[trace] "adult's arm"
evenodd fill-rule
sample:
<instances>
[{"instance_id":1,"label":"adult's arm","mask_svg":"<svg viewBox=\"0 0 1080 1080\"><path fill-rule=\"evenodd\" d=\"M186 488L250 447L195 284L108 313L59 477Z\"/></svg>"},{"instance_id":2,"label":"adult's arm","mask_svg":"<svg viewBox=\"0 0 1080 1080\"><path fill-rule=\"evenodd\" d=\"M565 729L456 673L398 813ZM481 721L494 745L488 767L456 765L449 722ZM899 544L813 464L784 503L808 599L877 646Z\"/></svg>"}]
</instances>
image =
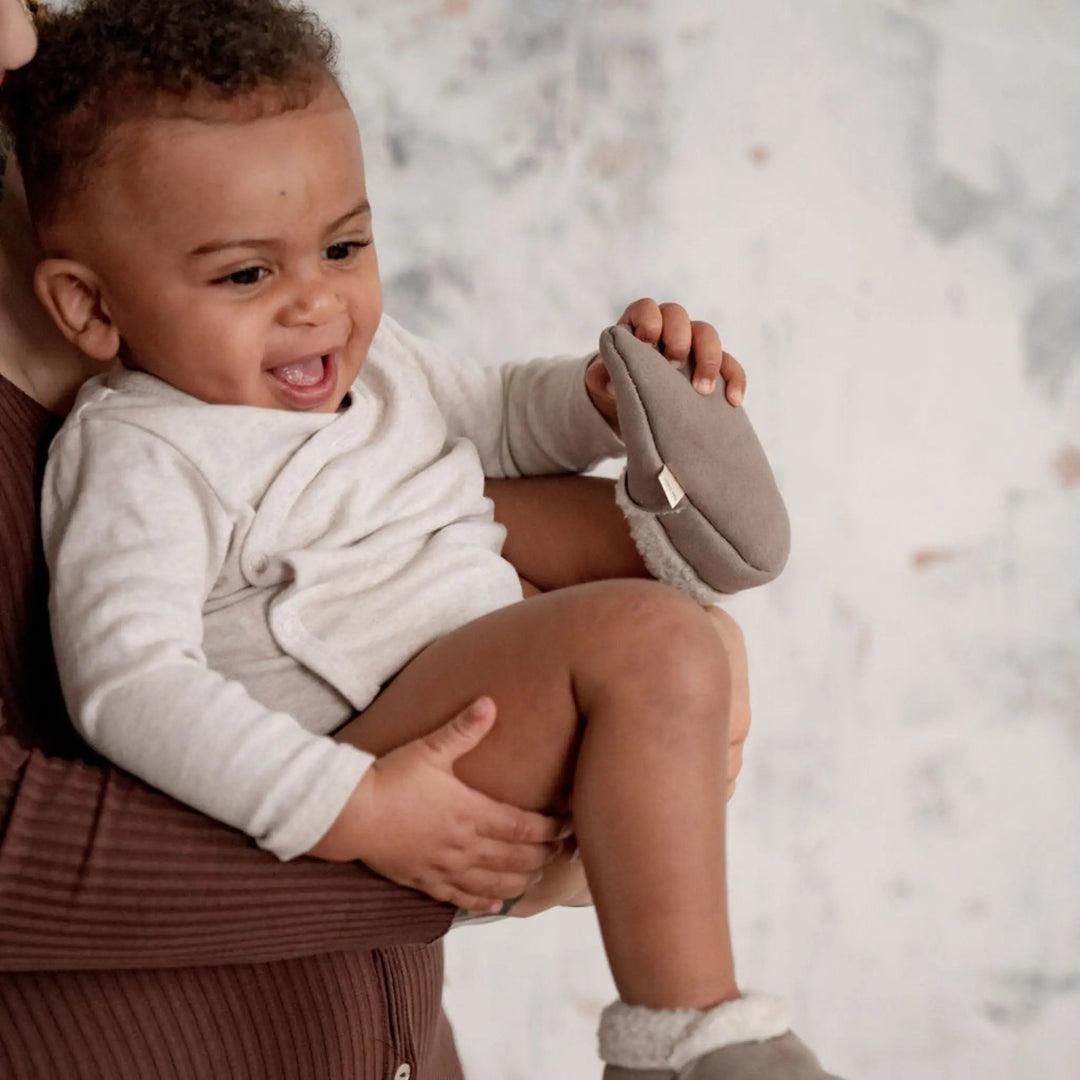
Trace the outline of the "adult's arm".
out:
<instances>
[{"instance_id":1,"label":"adult's arm","mask_svg":"<svg viewBox=\"0 0 1080 1080\"><path fill-rule=\"evenodd\" d=\"M357 864L332 864L304 858L286 864L254 846L246 836L220 825L107 765L52 757L24 745L3 727L0 717L0 970L154 967L268 961L332 951L432 941L448 927L452 909L395 885Z\"/></svg>"},{"instance_id":2,"label":"adult's arm","mask_svg":"<svg viewBox=\"0 0 1080 1080\"><path fill-rule=\"evenodd\" d=\"M325 952L431 941L447 930L452 910L418 893L396 886L357 864L332 864L304 858L286 863L255 847L248 838L191 810L108 765L50 757L23 744L0 726L0 970L156 967L270 961Z\"/></svg>"}]
</instances>

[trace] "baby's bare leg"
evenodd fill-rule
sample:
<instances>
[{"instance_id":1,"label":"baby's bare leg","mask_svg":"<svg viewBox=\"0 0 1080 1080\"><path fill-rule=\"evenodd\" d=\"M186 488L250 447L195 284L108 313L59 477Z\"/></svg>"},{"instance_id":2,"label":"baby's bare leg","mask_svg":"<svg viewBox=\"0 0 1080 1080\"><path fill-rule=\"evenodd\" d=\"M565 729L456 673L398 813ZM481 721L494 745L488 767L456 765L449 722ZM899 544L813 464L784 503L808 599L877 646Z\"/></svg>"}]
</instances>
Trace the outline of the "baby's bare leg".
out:
<instances>
[{"instance_id":1,"label":"baby's bare leg","mask_svg":"<svg viewBox=\"0 0 1080 1080\"><path fill-rule=\"evenodd\" d=\"M485 492L495 503L495 519L508 529L503 555L523 577L543 591L598 580L646 577L648 573L630 536L625 518L614 500L613 481L601 478L572 475L485 481Z\"/></svg>"},{"instance_id":2,"label":"baby's bare leg","mask_svg":"<svg viewBox=\"0 0 1080 1080\"><path fill-rule=\"evenodd\" d=\"M705 1007L737 996L728 930L724 857L724 816L728 733L716 717L726 716L731 683L729 659L722 640L701 607L667 587L646 581L613 581L562 589L501 609L438 640L415 658L343 736L379 755L432 729L481 693L491 695L499 709L497 726L478 748L459 760L457 774L468 784L499 799L537 810L558 808L571 798L576 831L616 985L625 1002L661 1007Z\"/></svg>"},{"instance_id":3,"label":"baby's bare leg","mask_svg":"<svg viewBox=\"0 0 1080 1080\"><path fill-rule=\"evenodd\" d=\"M612 481L600 478L573 475L485 481L485 493L495 502L495 519L508 528L503 554L521 575L524 596L595 580L648 577L648 573L630 537L628 525L614 498ZM732 676L729 724L728 798L733 794L750 725L749 693L746 650L741 631L729 614L712 606L706 610L730 657Z\"/></svg>"}]
</instances>

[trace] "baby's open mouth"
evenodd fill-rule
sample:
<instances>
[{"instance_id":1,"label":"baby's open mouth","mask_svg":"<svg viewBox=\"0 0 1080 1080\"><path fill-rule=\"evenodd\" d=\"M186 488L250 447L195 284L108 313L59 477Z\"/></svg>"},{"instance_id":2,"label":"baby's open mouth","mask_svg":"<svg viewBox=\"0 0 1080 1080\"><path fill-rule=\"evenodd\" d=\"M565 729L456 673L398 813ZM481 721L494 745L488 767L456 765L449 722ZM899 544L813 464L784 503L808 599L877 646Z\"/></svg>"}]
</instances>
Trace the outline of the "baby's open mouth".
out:
<instances>
[{"instance_id":1,"label":"baby's open mouth","mask_svg":"<svg viewBox=\"0 0 1080 1080\"><path fill-rule=\"evenodd\" d=\"M276 387L276 396L283 407L307 410L321 407L335 394L338 378L338 357L335 350L321 355L317 354L295 359L266 370L266 374Z\"/></svg>"},{"instance_id":2,"label":"baby's open mouth","mask_svg":"<svg viewBox=\"0 0 1080 1080\"><path fill-rule=\"evenodd\" d=\"M316 385L322 381L330 354L319 356L311 357L289 363L270 369L270 374L290 386L299 387L308 387Z\"/></svg>"}]
</instances>

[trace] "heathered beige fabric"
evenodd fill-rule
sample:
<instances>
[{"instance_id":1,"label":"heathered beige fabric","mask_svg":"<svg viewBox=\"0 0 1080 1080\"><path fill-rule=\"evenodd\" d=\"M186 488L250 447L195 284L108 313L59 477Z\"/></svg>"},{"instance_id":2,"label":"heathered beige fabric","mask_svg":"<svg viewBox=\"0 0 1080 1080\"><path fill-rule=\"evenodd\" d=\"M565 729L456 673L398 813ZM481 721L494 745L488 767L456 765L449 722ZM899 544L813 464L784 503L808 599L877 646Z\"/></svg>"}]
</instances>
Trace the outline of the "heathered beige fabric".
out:
<instances>
[{"instance_id":1,"label":"heathered beige fabric","mask_svg":"<svg viewBox=\"0 0 1080 1080\"><path fill-rule=\"evenodd\" d=\"M87 385L51 449L43 495L44 543L52 577L51 613L58 666L69 710L80 733L105 756L173 796L245 832L283 859L304 852L326 831L370 762L370 756L325 737L372 700L380 687L431 639L521 597L517 574L499 554L504 533L483 493L483 478L582 470L621 446L586 397L582 361L540 361L494 369L462 364L385 318L345 410L329 415L203 403L143 373L118 370Z\"/></svg>"}]
</instances>

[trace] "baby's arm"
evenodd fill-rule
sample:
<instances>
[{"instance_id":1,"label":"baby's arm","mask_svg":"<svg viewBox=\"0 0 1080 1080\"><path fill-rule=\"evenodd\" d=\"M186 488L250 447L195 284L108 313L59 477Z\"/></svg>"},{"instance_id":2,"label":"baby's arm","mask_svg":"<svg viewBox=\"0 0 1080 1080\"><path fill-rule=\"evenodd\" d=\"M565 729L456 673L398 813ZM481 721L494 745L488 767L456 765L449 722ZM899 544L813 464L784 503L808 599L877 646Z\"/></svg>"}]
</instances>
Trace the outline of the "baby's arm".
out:
<instances>
[{"instance_id":1,"label":"baby's arm","mask_svg":"<svg viewBox=\"0 0 1080 1080\"><path fill-rule=\"evenodd\" d=\"M209 668L203 648L203 605L217 578L232 540L232 520L203 474L169 443L129 421L90 418L66 424L52 446L43 489L43 534L50 575L50 611L57 664L68 709L79 733L104 756L166 793L247 834L284 860L303 853L316 841L373 760L305 730L294 718L255 701L240 684Z\"/></svg>"},{"instance_id":2,"label":"baby's arm","mask_svg":"<svg viewBox=\"0 0 1080 1080\"><path fill-rule=\"evenodd\" d=\"M502 478L581 473L605 458L622 455L623 444L587 396L584 377L591 355L508 363L497 367L463 361L438 344L415 337L385 317L380 329L398 349L402 364L412 362L423 376L446 425L448 440L467 439L475 447L485 477Z\"/></svg>"}]
</instances>

